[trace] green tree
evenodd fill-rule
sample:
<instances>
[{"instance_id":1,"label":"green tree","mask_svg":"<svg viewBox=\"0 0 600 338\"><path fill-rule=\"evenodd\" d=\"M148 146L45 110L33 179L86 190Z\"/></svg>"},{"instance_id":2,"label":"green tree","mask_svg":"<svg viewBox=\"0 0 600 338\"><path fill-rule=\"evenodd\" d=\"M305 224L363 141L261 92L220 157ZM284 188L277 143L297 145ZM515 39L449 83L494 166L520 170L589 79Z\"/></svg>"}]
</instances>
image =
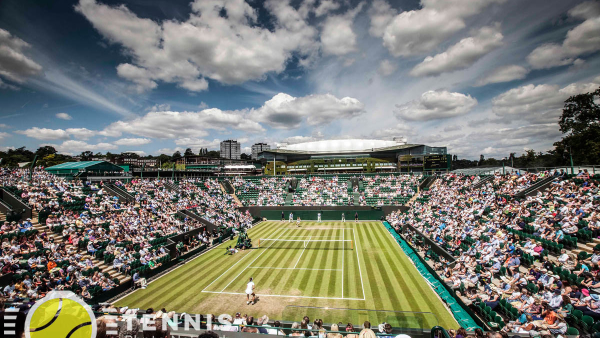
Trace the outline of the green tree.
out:
<instances>
[{"instance_id":1,"label":"green tree","mask_svg":"<svg viewBox=\"0 0 600 338\"><path fill-rule=\"evenodd\" d=\"M51 146L44 146L39 148L38 148L35 153L38 157L42 158L47 156L50 155L56 154L57 152L55 148Z\"/></svg>"},{"instance_id":2,"label":"green tree","mask_svg":"<svg viewBox=\"0 0 600 338\"><path fill-rule=\"evenodd\" d=\"M208 151L206 155L207 157L216 158L220 158L220 152L218 151L210 150L212 151Z\"/></svg>"},{"instance_id":3,"label":"green tree","mask_svg":"<svg viewBox=\"0 0 600 338\"><path fill-rule=\"evenodd\" d=\"M184 156L187 157L193 156L195 155L191 148L187 148L184 153Z\"/></svg>"},{"instance_id":4,"label":"green tree","mask_svg":"<svg viewBox=\"0 0 600 338\"><path fill-rule=\"evenodd\" d=\"M157 157L157 159L159 164L166 163L170 161L171 159L171 157L165 154L162 154Z\"/></svg>"},{"instance_id":5,"label":"green tree","mask_svg":"<svg viewBox=\"0 0 600 338\"><path fill-rule=\"evenodd\" d=\"M561 131L564 135L561 141L555 143L555 154L558 160L564 164L567 164L571 153L576 164L598 164L600 160L600 88L593 92L581 94L573 96L566 100L563 111L558 123Z\"/></svg>"},{"instance_id":6,"label":"green tree","mask_svg":"<svg viewBox=\"0 0 600 338\"><path fill-rule=\"evenodd\" d=\"M90 151L85 151L80 154L81 161L91 161L92 158L94 154Z\"/></svg>"}]
</instances>

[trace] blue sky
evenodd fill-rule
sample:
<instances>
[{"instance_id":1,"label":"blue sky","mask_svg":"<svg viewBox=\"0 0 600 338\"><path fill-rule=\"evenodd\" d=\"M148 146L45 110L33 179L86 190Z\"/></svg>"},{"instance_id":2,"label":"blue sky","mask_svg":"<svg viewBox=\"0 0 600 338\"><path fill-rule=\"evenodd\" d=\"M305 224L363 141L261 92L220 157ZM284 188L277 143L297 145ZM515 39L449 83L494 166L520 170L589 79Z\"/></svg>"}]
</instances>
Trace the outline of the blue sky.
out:
<instances>
[{"instance_id":1,"label":"blue sky","mask_svg":"<svg viewBox=\"0 0 600 338\"><path fill-rule=\"evenodd\" d=\"M6 1L0 2L0 148L27 146L30 150L49 143L64 153L137 151L141 154L171 153L188 147L217 149L219 140L231 138L240 140L247 153L254 142L291 143L323 139L360 138L390 139L395 136L405 136L409 142L448 147L450 153L469 158L506 156L511 152L523 153L525 149L548 150L560 136L556 122L565 98L600 87L600 5L599 1L511 0L336 1L332 0L276 1L211 0L199 1Z\"/></svg>"}]
</instances>

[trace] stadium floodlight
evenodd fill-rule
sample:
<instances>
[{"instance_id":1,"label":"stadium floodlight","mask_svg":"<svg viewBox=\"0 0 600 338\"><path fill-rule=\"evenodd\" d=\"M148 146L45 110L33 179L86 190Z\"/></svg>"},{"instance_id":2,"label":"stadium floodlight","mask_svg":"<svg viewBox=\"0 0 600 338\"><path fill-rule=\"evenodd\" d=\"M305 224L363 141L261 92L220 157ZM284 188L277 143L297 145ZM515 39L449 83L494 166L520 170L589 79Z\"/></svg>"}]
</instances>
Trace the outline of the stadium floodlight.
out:
<instances>
[{"instance_id":1,"label":"stadium floodlight","mask_svg":"<svg viewBox=\"0 0 600 338\"><path fill-rule=\"evenodd\" d=\"M278 239L262 238L258 240L258 248L264 247L265 248L290 249L315 249L332 250L347 249L354 250L353 240L321 239L311 239L307 240L301 239Z\"/></svg>"}]
</instances>

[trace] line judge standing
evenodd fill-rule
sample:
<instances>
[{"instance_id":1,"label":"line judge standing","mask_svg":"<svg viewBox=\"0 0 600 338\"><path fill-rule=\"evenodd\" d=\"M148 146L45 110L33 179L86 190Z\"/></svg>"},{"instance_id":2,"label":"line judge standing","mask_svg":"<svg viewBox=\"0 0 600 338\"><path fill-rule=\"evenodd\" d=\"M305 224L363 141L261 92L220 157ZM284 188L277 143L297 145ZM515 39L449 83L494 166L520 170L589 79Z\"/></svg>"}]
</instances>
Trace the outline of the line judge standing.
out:
<instances>
[{"instance_id":1,"label":"line judge standing","mask_svg":"<svg viewBox=\"0 0 600 338\"><path fill-rule=\"evenodd\" d=\"M250 277L249 281L247 284L246 291L245 289L247 296L247 305L251 305L250 304L254 305L256 302L255 297L256 299L255 290L255 284L252 277ZM252 300L250 300L250 298L252 295Z\"/></svg>"}]
</instances>

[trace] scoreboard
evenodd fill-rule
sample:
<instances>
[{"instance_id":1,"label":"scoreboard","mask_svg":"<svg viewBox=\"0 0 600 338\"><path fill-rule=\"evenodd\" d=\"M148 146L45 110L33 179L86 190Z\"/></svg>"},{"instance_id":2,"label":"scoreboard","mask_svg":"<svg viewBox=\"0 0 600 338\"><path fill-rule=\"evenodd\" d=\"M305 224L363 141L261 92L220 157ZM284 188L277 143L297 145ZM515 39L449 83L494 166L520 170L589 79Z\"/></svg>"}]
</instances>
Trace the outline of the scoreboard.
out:
<instances>
[{"instance_id":1,"label":"scoreboard","mask_svg":"<svg viewBox=\"0 0 600 338\"><path fill-rule=\"evenodd\" d=\"M424 170L444 170L448 169L448 162L447 155L427 155L425 156L424 157Z\"/></svg>"}]
</instances>

